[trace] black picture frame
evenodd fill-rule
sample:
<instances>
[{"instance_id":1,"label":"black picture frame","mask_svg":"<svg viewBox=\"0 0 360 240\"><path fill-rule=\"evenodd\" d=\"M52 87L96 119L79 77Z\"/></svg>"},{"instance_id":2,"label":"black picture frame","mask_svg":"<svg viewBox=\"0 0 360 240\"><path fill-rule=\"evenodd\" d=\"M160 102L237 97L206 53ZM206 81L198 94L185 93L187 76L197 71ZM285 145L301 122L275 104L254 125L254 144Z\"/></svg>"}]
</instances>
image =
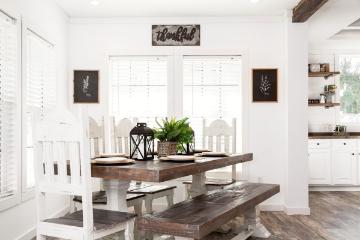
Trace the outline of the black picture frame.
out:
<instances>
[{"instance_id":1,"label":"black picture frame","mask_svg":"<svg viewBox=\"0 0 360 240\"><path fill-rule=\"evenodd\" d=\"M278 69L272 69L268 68L270 69L253 69L252 72L252 92L253 102L278 102Z\"/></svg>"},{"instance_id":2,"label":"black picture frame","mask_svg":"<svg viewBox=\"0 0 360 240\"><path fill-rule=\"evenodd\" d=\"M74 99L74 103L99 103L99 71L97 70L74 70L74 93L73 95Z\"/></svg>"},{"instance_id":3,"label":"black picture frame","mask_svg":"<svg viewBox=\"0 0 360 240\"><path fill-rule=\"evenodd\" d=\"M187 25L152 25L152 46L200 46L200 42L201 28L199 24L189 24Z\"/></svg>"}]
</instances>

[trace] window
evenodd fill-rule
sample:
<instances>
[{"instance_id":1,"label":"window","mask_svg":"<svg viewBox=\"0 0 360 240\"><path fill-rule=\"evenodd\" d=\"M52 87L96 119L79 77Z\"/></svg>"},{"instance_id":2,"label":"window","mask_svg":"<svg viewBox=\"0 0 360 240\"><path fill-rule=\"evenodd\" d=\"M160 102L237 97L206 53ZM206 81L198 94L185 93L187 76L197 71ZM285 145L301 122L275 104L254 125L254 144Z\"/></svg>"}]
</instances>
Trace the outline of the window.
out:
<instances>
[{"instance_id":1,"label":"window","mask_svg":"<svg viewBox=\"0 0 360 240\"><path fill-rule=\"evenodd\" d=\"M136 117L140 121L148 122L149 126L154 126L154 121L156 117L165 117L167 114L167 87L168 65L168 56L124 56L122 57L110 57L110 114L122 118L132 118Z\"/></svg>"},{"instance_id":2,"label":"window","mask_svg":"<svg viewBox=\"0 0 360 240\"><path fill-rule=\"evenodd\" d=\"M26 55L25 60L26 72L24 106L24 120L23 124L24 128L23 135L24 142L23 171L23 187L25 191L33 188L35 184L33 155L34 157L34 151L32 131L34 116L38 115L42 117L56 106L56 82L55 59L55 55L54 46L39 35L28 29L26 30Z\"/></svg>"},{"instance_id":3,"label":"window","mask_svg":"<svg viewBox=\"0 0 360 240\"><path fill-rule=\"evenodd\" d=\"M360 56L350 55L342 55L339 59L341 76L340 74L340 96L341 106L340 117L342 122L346 122L350 123L355 122L360 122L360 97L359 99L360 91Z\"/></svg>"},{"instance_id":4,"label":"window","mask_svg":"<svg viewBox=\"0 0 360 240\"><path fill-rule=\"evenodd\" d=\"M241 56L183 56L183 116L187 116L191 118L190 120L196 134L196 148L202 148L202 118L209 120L222 119L226 121L231 125L234 117L237 121L237 125L240 125L241 103L241 80L242 76L241 63ZM240 131L237 131L237 151L241 150Z\"/></svg>"},{"instance_id":5,"label":"window","mask_svg":"<svg viewBox=\"0 0 360 240\"><path fill-rule=\"evenodd\" d=\"M12 199L18 196L18 167L20 155L18 152L20 132L19 130L20 120L20 97L21 93L19 84L18 63L18 27L15 20L0 12L0 198L1 202L5 202L7 200L12 200L12 202L5 205L9 206L17 202ZM0 209L4 209L3 205L1 205Z\"/></svg>"}]
</instances>

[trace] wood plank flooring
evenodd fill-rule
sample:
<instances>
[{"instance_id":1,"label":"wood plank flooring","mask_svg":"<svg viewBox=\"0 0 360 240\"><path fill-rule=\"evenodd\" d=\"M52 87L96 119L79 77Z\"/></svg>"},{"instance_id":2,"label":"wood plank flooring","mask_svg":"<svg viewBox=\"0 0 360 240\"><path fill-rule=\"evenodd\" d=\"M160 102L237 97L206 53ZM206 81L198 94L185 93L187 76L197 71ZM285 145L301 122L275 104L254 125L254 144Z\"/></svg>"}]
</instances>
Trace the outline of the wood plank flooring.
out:
<instances>
[{"instance_id":1,"label":"wood plank flooring","mask_svg":"<svg viewBox=\"0 0 360 240\"><path fill-rule=\"evenodd\" d=\"M263 223L272 234L269 240L360 240L360 192L310 192L310 200L311 216L289 216L281 212L262 212L261 217ZM231 239L231 234L226 235L215 233L206 238L206 240L224 240ZM249 240L260 240L260 238L249 238Z\"/></svg>"}]
</instances>

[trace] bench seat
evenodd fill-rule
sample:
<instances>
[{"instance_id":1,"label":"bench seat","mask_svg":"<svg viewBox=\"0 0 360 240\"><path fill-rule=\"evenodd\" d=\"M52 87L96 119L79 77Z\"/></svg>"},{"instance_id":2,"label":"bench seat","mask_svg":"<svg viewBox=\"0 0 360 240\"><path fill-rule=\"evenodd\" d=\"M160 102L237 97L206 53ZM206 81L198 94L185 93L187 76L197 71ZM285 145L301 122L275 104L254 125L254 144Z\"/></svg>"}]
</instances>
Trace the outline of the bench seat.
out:
<instances>
[{"instance_id":1,"label":"bench seat","mask_svg":"<svg viewBox=\"0 0 360 240\"><path fill-rule=\"evenodd\" d=\"M281 191L279 185L242 182L237 182L223 189L214 191L174 205L170 208L162 212L152 214L148 214L142 217L137 220L137 227L141 230L157 233L184 237L196 239L200 239L219 228L224 224L249 210L253 210L257 205Z\"/></svg>"}]
</instances>

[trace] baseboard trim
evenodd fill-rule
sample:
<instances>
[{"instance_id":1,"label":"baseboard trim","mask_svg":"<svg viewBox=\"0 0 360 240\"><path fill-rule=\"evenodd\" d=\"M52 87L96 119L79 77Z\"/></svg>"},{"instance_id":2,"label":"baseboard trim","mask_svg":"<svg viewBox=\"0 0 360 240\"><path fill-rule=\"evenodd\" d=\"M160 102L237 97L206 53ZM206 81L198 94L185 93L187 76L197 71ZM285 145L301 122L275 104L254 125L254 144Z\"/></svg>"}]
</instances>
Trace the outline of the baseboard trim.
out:
<instances>
[{"instance_id":1,"label":"baseboard trim","mask_svg":"<svg viewBox=\"0 0 360 240\"><path fill-rule=\"evenodd\" d=\"M298 208L286 207L285 209L285 213L288 215L310 215L310 208Z\"/></svg>"},{"instance_id":2,"label":"baseboard trim","mask_svg":"<svg viewBox=\"0 0 360 240\"><path fill-rule=\"evenodd\" d=\"M29 240L33 239L36 235L36 226L34 226L18 237L17 236L16 240ZM66 206L66 207L53 214L48 217L51 218L62 216L69 212L69 206Z\"/></svg>"},{"instance_id":3,"label":"baseboard trim","mask_svg":"<svg viewBox=\"0 0 360 240\"><path fill-rule=\"evenodd\" d=\"M315 191L348 191L360 191L360 187L358 186L310 186L309 189L310 192Z\"/></svg>"}]
</instances>

